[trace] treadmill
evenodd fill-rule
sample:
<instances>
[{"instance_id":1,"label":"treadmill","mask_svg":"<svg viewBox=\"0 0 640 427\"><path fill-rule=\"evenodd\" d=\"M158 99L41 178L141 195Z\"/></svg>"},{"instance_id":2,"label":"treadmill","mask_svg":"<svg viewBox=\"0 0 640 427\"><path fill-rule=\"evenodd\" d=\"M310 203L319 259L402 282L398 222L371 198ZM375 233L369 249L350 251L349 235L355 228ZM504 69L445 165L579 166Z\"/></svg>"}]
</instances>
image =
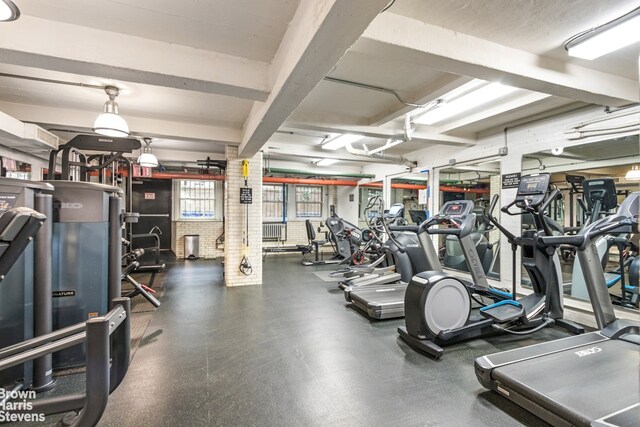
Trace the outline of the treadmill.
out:
<instances>
[{"instance_id":1,"label":"treadmill","mask_svg":"<svg viewBox=\"0 0 640 427\"><path fill-rule=\"evenodd\" d=\"M634 192L624 200L615 215L604 218L586 226L576 236L561 236L539 237L540 244L555 248L563 244L571 245L576 247L599 331L484 356L475 360L475 371L478 379L483 386L498 393L555 426L640 426L640 322L632 322L616 318L594 242L602 234L621 234L632 233L637 230L640 207L640 192Z\"/></svg>"},{"instance_id":2,"label":"treadmill","mask_svg":"<svg viewBox=\"0 0 640 427\"><path fill-rule=\"evenodd\" d=\"M401 228L416 232L425 265L415 273L426 271L442 271L442 267L435 249L428 234L432 233L431 228L441 224L441 218L452 215L450 211L455 210L455 216L460 222L460 228L441 228L437 230L437 234L456 235L459 239L467 263L472 259L470 271L473 283L484 285L488 290L489 284L483 270L479 265L479 259L474 242L471 237L471 233L474 228L476 217L473 213L474 203L468 200L451 201L444 204L439 214L424 222L420 226L390 227L391 231ZM408 281L372 288L355 289L351 291L347 299L373 319L387 319L404 317L405 293ZM397 246L405 246L400 242L395 242Z\"/></svg>"}]
</instances>

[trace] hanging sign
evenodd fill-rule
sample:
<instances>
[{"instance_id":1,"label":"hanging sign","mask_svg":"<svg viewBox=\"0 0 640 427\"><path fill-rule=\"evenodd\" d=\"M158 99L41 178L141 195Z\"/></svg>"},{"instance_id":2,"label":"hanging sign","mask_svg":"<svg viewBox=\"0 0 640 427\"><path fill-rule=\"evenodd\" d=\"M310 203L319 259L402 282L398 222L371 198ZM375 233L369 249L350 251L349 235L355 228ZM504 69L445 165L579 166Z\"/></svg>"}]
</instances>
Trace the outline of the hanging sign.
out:
<instances>
[{"instance_id":1,"label":"hanging sign","mask_svg":"<svg viewBox=\"0 0 640 427\"><path fill-rule=\"evenodd\" d=\"M521 173L513 173L509 174L503 174L502 177L502 189L514 188L518 188L521 178Z\"/></svg>"},{"instance_id":2,"label":"hanging sign","mask_svg":"<svg viewBox=\"0 0 640 427\"><path fill-rule=\"evenodd\" d=\"M248 187L241 187L240 190L240 204L252 204L252 188Z\"/></svg>"}]
</instances>

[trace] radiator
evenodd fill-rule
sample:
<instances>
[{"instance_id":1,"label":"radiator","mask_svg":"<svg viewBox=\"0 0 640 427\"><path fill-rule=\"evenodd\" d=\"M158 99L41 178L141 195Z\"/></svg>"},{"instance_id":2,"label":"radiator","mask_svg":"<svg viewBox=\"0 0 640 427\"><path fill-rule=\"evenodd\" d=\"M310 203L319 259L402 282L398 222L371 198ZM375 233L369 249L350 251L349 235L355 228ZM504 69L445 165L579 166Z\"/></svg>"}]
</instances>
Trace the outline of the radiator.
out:
<instances>
[{"instance_id":1,"label":"radiator","mask_svg":"<svg viewBox=\"0 0 640 427\"><path fill-rule=\"evenodd\" d=\"M287 240L287 224L279 223L263 223L262 226L263 230L263 234L262 241L269 242L283 242Z\"/></svg>"}]
</instances>

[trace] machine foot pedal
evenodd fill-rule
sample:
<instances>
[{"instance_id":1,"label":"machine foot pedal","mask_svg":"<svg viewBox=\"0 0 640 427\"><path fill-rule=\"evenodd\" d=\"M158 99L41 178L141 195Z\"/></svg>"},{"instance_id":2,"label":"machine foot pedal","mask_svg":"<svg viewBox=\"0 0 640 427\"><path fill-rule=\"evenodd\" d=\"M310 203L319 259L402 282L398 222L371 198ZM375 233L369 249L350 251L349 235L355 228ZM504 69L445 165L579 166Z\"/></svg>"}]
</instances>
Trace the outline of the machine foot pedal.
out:
<instances>
[{"instance_id":1,"label":"machine foot pedal","mask_svg":"<svg viewBox=\"0 0 640 427\"><path fill-rule=\"evenodd\" d=\"M504 300L488 306L482 307L480 310L480 314L484 317L492 320L498 323L507 323L521 318L525 315L525 311L523 305L516 301L512 300Z\"/></svg>"}]
</instances>

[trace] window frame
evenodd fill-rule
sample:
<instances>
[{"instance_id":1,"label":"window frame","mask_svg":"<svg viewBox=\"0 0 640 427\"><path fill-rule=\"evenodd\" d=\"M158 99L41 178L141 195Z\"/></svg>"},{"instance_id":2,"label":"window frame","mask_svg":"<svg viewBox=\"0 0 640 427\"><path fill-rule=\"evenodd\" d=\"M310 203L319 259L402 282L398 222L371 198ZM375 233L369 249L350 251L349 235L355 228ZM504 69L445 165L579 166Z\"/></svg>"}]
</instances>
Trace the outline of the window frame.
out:
<instances>
[{"instance_id":1,"label":"window frame","mask_svg":"<svg viewBox=\"0 0 640 427\"><path fill-rule=\"evenodd\" d=\"M317 185L299 185L294 188L295 217L298 218L308 219L317 218L323 218L324 200L324 195L323 186ZM319 190L319 201L317 200L306 201L302 200L298 200L298 194L299 189L307 190L308 189L315 189ZM300 203L315 205L319 205L318 214L314 215L302 214L299 205Z\"/></svg>"},{"instance_id":2,"label":"window frame","mask_svg":"<svg viewBox=\"0 0 640 427\"><path fill-rule=\"evenodd\" d=\"M216 181L208 180L186 179L179 179L175 181L175 189L174 194L176 195L175 202L175 220L180 221L211 221L219 218L218 211L219 185L217 185ZM205 208L210 207L211 216L204 214L200 216L184 216L182 212L186 212L186 205L183 210L183 202L192 201L196 204L204 202L204 212L210 212ZM199 195L201 197L185 197L183 190L187 190L183 186L184 182L202 183L203 187L210 187L204 188L203 194Z\"/></svg>"},{"instance_id":3,"label":"window frame","mask_svg":"<svg viewBox=\"0 0 640 427\"><path fill-rule=\"evenodd\" d=\"M284 184L262 184L262 221L265 222L286 221L287 211L287 201L288 195L287 186ZM270 200L265 194L265 190L270 187L280 190L281 200L273 199L275 200ZM276 213L280 212L278 216L268 215L265 211L265 205L274 205Z\"/></svg>"}]
</instances>

